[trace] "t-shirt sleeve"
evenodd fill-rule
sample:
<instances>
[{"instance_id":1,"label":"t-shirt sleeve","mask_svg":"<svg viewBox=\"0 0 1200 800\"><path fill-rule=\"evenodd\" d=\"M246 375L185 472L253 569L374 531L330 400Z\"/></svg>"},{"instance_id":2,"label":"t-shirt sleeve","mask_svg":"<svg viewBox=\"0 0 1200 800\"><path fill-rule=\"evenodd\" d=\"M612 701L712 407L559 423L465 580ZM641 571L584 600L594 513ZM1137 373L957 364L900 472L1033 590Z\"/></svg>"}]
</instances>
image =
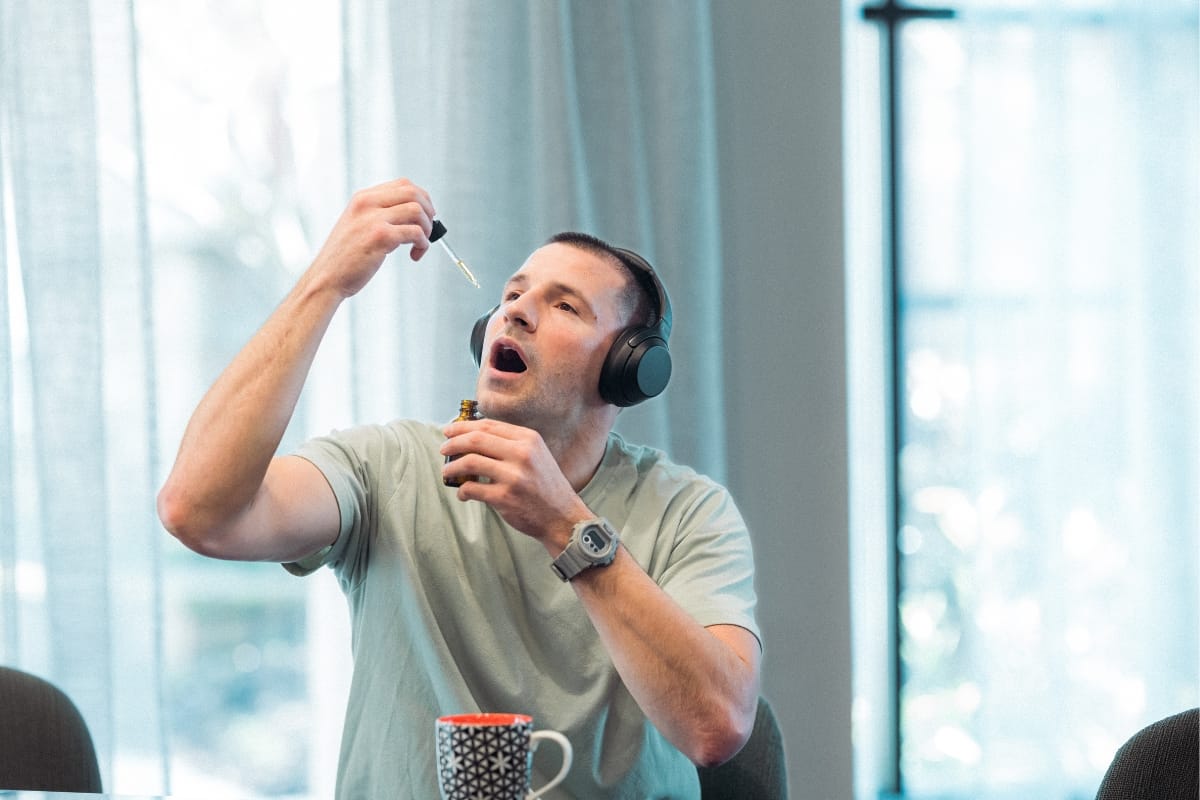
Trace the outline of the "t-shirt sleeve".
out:
<instances>
[{"instance_id":1,"label":"t-shirt sleeve","mask_svg":"<svg viewBox=\"0 0 1200 800\"><path fill-rule=\"evenodd\" d=\"M750 536L742 517L729 493L719 485L709 484L706 490L681 510L677 519L670 522L676 526L668 565L658 579L659 585L703 626L727 624L743 627L763 641L755 615L757 598L754 583L754 560Z\"/></svg>"},{"instance_id":2,"label":"t-shirt sleeve","mask_svg":"<svg viewBox=\"0 0 1200 800\"><path fill-rule=\"evenodd\" d=\"M371 466L381 464L385 450L398 432L383 426L363 426L313 439L303 444L294 454L309 461L320 470L330 485L338 505L340 518L338 536L334 543L304 558L282 565L287 571L300 576L311 574L323 566L332 566L344 585L356 583L365 563L368 545L364 533L375 513L377 470Z\"/></svg>"}]
</instances>

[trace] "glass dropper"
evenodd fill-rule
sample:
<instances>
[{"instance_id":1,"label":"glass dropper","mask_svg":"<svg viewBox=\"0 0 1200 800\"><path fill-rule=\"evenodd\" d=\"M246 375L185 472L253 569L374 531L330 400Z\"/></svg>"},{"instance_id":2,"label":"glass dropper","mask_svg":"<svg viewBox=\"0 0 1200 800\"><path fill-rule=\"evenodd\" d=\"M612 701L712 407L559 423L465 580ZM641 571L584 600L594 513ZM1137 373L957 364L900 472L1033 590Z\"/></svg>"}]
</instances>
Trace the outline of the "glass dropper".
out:
<instances>
[{"instance_id":1,"label":"glass dropper","mask_svg":"<svg viewBox=\"0 0 1200 800\"><path fill-rule=\"evenodd\" d=\"M444 237L448 230L441 221L434 219L432 225L432 230L429 238L431 242L439 242L447 254L458 267L465 277L477 288L482 288L466 264L455 252Z\"/></svg>"}]
</instances>

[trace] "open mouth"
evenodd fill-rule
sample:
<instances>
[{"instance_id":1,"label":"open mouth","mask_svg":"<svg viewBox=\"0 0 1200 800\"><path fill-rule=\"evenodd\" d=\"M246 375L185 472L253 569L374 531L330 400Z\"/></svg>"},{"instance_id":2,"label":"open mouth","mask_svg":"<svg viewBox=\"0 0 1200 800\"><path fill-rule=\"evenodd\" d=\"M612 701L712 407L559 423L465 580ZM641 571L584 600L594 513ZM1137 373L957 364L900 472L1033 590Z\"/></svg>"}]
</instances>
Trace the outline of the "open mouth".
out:
<instances>
[{"instance_id":1,"label":"open mouth","mask_svg":"<svg viewBox=\"0 0 1200 800\"><path fill-rule=\"evenodd\" d=\"M515 349L508 347L500 346L495 349L492 361L493 367L499 371L511 373L520 373L525 371L527 367L520 355Z\"/></svg>"}]
</instances>

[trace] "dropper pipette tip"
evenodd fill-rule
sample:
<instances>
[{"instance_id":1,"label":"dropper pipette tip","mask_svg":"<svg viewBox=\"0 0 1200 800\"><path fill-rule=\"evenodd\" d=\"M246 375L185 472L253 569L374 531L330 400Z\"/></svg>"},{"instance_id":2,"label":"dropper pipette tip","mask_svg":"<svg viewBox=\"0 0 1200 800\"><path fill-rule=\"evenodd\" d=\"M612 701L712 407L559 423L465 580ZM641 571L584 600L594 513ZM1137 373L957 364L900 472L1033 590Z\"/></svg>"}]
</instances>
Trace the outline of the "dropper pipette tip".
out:
<instances>
[{"instance_id":1,"label":"dropper pipette tip","mask_svg":"<svg viewBox=\"0 0 1200 800\"><path fill-rule=\"evenodd\" d=\"M442 221L434 219L433 224L433 229L431 235L431 241L436 241L440 243L447 254L450 258L457 266L470 283L476 288L481 288L481 286L471 271L463 260L457 256L444 237L447 230Z\"/></svg>"},{"instance_id":2,"label":"dropper pipette tip","mask_svg":"<svg viewBox=\"0 0 1200 800\"><path fill-rule=\"evenodd\" d=\"M480 284L462 259L458 256L444 239L439 240L446 253L457 266L470 283L476 288L481 288Z\"/></svg>"}]
</instances>

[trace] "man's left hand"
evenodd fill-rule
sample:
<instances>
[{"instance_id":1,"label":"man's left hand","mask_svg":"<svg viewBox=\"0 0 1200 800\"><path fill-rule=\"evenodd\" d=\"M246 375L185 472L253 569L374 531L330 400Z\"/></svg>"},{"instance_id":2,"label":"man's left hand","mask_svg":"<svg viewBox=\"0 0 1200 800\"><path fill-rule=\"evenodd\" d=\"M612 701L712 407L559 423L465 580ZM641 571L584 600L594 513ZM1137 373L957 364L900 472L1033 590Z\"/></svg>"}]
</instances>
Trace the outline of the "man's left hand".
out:
<instances>
[{"instance_id":1,"label":"man's left hand","mask_svg":"<svg viewBox=\"0 0 1200 800\"><path fill-rule=\"evenodd\" d=\"M494 508L509 525L543 543L550 555L557 555L565 548L574 524L593 515L573 488L538 432L531 429L496 420L485 419L450 423L444 430L447 440L441 447L442 455L458 457L446 464L442 472L445 478L476 476L485 480L467 480L458 489L459 500L478 500Z\"/></svg>"}]
</instances>

